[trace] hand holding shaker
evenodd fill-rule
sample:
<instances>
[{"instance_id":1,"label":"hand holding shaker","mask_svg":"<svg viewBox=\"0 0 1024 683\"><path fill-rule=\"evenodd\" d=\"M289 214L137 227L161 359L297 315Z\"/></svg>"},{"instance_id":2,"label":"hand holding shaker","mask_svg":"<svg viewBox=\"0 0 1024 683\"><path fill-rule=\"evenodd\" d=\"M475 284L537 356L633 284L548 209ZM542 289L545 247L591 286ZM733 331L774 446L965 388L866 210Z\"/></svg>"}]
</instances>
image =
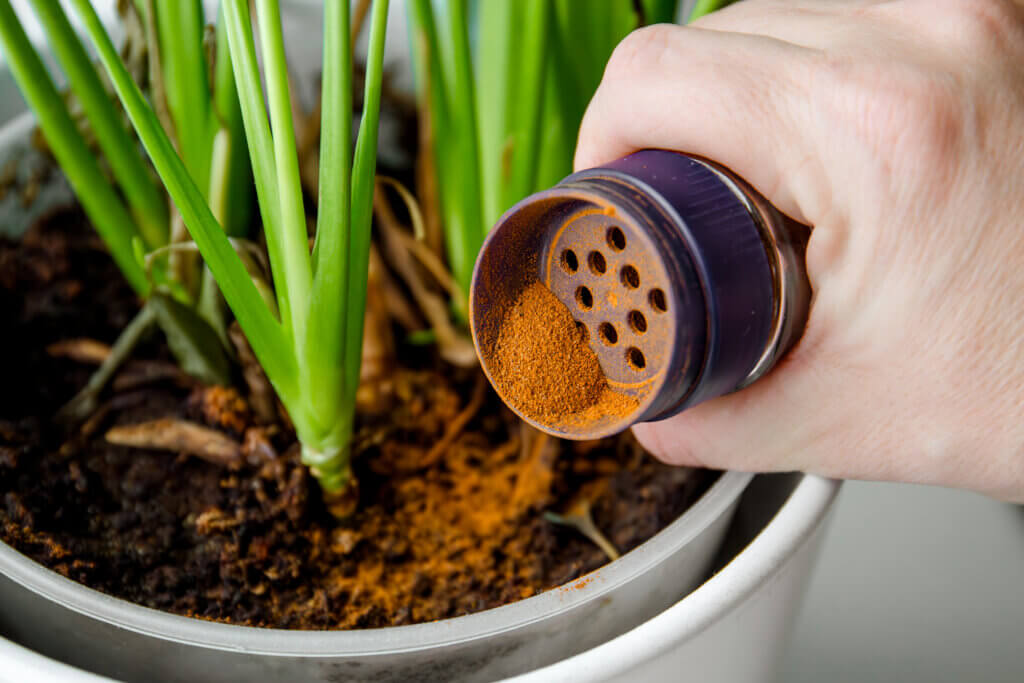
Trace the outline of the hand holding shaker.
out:
<instances>
[{"instance_id":1,"label":"hand holding shaker","mask_svg":"<svg viewBox=\"0 0 1024 683\"><path fill-rule=\"evenodd\" d=\"M811 296L803 258L810 229L787 218L740 178L710 161L664 150L643 150L600 167L574 173L554 187L527 197L507 211L489 235L478 258L470 291L470 325L483 369L503 401L523 419L542 430L565 439L593 439L619 432L638 422L664 419L706 400L741 389L768 372L802 334Z\"/></svg>"}]
</instances>

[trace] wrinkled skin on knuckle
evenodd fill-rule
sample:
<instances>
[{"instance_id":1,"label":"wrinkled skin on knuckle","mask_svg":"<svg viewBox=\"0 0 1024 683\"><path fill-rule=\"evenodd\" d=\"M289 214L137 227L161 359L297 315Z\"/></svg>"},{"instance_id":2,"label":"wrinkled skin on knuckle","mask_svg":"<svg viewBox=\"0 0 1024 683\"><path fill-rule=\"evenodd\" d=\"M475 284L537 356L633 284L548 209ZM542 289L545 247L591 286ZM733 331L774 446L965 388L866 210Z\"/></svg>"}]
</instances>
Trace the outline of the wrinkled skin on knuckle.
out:
<instances>
[{"instance_id":1,"label":"wrinkled skin on knuckle","mask_svg":"<svg viewBox=\"0 0 1024 683\"><path fill-rule=\"evenodd\" d=\"M1020 38L1024 10L1013 0L944 0L932 3L932 11L941 15L937 23L948 28L946 32L949 44L956 47L964 54L986 58L1005 51L1009 44Z\"/></svg>"},{"instance_id":2,"label":"wrinkled skin on knuckle","mask_svg":"<svg viewBox=\"0 0 1024 683\"><path fill-rule=\"evenodd\" d=\"M830 66L834 107L830 113L832 118L841 122L839 133L851 136L851 142L863 148L869 154L865 160L891 186L894 179L910 174L925 178L927 186L943 184L955 158L961 148L968 119L955 76L940 71L902 62L862 59L858 61L847 59L833 61Z\"/></svg>"},{"instance_id":3,"label":"wrinkled skin on knuckle","mask_svg":"<svg viewBox=\"0 0 1024 683\"><path fill-rule=\"evenodd\" d=\"M664 73L665 64L674 50L678 49L679 33L685 29L669 24L656 24L637 29L628 34L615 48L606 66L604 81L627 84L632 81L652 73Z\"/></svg>"}]
</instances>

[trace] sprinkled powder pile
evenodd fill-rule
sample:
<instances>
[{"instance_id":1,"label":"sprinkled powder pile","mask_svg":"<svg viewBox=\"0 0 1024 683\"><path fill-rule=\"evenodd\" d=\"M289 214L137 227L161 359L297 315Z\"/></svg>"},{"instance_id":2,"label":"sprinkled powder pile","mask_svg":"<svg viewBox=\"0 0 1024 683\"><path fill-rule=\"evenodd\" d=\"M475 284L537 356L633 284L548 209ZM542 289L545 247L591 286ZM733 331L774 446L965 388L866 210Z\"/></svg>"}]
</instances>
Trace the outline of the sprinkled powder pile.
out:
<instances>
[{"instance_id":1,"label":"sprinkled powder pile","mask_svg":"<svg viewBox=\"0 0 1024 683\"><path fill-rule=\"evenodd\" d=\"M505 315L494 346L495 377L507 401L523 413L542 423L553 424L572 422L585 423L604 418L628 415L637 407L637 400L609 388L596 355L587 343L584 330L578 327L567 308L541 282L534 282L526 287Z\"/></svg>"}]
</instances>

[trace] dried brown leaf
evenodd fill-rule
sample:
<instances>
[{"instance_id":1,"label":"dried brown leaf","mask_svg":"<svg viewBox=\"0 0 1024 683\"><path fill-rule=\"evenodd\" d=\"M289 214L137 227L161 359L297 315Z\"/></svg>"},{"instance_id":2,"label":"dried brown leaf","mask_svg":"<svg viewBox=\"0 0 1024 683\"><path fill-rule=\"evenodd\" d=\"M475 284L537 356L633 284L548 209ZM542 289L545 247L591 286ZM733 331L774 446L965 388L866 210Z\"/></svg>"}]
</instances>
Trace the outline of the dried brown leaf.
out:
<instances>
[{"instance_id":1,"label":"dried brown leaf","mask_svg":"<svg viewBox=\"0 0 1024 683\"><path fill-rule=\"evenodd\" d=\"M446 299L428 287L419 269L419 264L401 236L409 237L400 224L382 188L379 184L374 192L374 210L377 217L384 249L392 266L409 288L421 311L436 334L439 350L443 358L454 365L469 368L477 363L476 353L471 340L457 330L451 320Z\"/></svg>"},{"instance_id":2,"label":"dried brown leaf","mask_svg":"<svg viewBox=\"0 0 1024 683\"><path fill-rule=\"evenodd\" d=\"M108 442L117 445L141 448L172 451L195 456L219 465L228 465L237 461L241 455L241 447L239 443L220 432L198 424L173 418L163 418L136 424L114 427L107 432L105 437Z\"/></svg>"},{"instance_id":3,"label":"dried brown leaf","mask_svg":"<svg viewBox=\"0 0 1024 683\"><path fill-rule=\"evenodd\" d=\"M111 349L109 345L94 339L84 338L75 338L55 342L46 347L47 354L53 357L67 358L76 362L100 365L110 355Z\"/></svg>"}]
</instances>

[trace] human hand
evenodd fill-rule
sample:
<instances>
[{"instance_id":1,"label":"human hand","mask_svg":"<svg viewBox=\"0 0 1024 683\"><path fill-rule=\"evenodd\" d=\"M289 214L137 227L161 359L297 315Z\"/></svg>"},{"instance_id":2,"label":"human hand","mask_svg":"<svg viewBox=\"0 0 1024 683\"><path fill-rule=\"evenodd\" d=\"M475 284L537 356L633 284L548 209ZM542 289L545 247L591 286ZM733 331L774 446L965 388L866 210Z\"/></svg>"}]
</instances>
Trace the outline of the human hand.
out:
<instances>
[{"instance_id":1,"label":"human hand","mask_svg":"<svg viewBox=\"0 0 1024 683\"><path fill-rule=\"evenodd\" d=\"M1001 498L1024 502L1024 7L1009 0L747 0L684 27L656 25L634 32L617 47L581 127L575 167L591 168L642 148L668 148L715 159L746 179L782 211L814 228L807 250L807 269L815 293L804 338L770 374L742 391L707 402L665 421L636 425L635 432L644 445L667 462L752 471L801 470L836 477L908 481L974 489Z\"/></svg>"}]
</instances>

